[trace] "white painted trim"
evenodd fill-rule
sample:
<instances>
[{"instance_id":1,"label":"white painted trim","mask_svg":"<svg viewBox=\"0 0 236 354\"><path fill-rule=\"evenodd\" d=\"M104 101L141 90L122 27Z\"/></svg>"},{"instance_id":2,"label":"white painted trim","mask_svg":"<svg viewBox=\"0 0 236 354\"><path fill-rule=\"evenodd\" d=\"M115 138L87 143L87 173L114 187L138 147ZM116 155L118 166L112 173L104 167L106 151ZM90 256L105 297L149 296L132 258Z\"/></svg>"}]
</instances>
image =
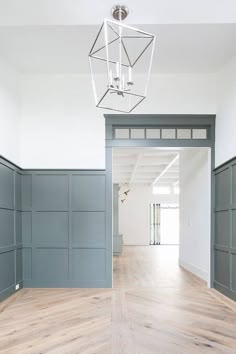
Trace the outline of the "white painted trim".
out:
<instances>
[{"instance_id":1,"label":"white painted trim","mask_svg":"<svg viewBox=\"0 0 236 354\"><path fill-rule=\"evenodd\" d=\"M155 179L152 183L151 185L154 186L155 186L155 185L158 181L170 168L179 158L179 154L178 153L172 161L171 159L171 161Z\"/></svg>"},{"instance_id":2,"label":"white painted trim","mask_svg":"<svg viewBox=\"0 0 236 354\"><path fill-rule=\"evenodd\" d=\"M142 153L138 154L136 162L133 168L133 170L131 174L130 181L129 179L129 184L131 184L133 182L137 169L142 158L142 154L140 154Z\"/></svg>"},{"instance_id":3,"label":"white painted trim","mask_svg":"<svg viewBox=\"0 0 236 354\"><path fill-rule=\"evenodd\" d=\"M180 259L179 260L179 266L180 266L185 269L189 271L206 282L209 288L209 277L207 271L202 270L195 266Z\"/></svg>"}]
</instances>

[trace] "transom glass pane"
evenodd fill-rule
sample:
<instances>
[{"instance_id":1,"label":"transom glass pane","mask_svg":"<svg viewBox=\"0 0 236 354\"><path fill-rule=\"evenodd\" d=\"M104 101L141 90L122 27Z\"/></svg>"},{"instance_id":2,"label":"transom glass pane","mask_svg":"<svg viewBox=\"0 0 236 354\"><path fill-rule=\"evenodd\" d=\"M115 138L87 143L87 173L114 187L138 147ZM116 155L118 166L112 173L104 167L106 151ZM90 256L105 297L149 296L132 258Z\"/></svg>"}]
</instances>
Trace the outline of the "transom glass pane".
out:
<instances>
[{"instance_id":1,"label":"transom glass pane","mask_svg":"<svg viewBox=\"0 0 236 354\"><path fill-rule=\"evenodd\" d=\"M146 138L149 139L160 139L160 129L146 129Z\"/></svg>"},{"instance_id":2,"label":"transom glass pane","mask_svg":"<svg viewBox=\"0 0 236 354\"><path fill-rule=\"evenodd\" d=\"M176 138L175 133L175 129L162 129L162 139L174 139Z\"/></svg>"},{"instance_id":3,"label":"transom glass pane","mask_svg":"<svg viewBox=\"0 0 236 354\"><path fill-rule=\"evenodd\" d=\"M177 129L177 139L191 139L191 129Z\"/></svg>"},{"instance_id":4,"label":"transom glass pane","mask_svg":"<svg viewBox=\"0 0 236 354\"><path fill-rule=\"evenodd\" d=\"M195 139L207 139L207 129L192 129L192 138Z\"/></svg>"},{"instance_id":5,"label":"transom glass pane","mask_svg":"<svg viewBox=\"0 0 236 354\"><path fill-rule=\"evenodd\" d=\"M118 139L129 139L129 129L115 129L115 138Z\"/></svg>"},{"instance_id":6,"label":"transom glass pane","mask_svg":"<svg viewBox=\"0 0 236 354\"><path fill-rule=\"evenodd\" d=\"M131 129L131 138L134 139L144 139L145 135L144 129Z\"/></svg>"}]
</instances>

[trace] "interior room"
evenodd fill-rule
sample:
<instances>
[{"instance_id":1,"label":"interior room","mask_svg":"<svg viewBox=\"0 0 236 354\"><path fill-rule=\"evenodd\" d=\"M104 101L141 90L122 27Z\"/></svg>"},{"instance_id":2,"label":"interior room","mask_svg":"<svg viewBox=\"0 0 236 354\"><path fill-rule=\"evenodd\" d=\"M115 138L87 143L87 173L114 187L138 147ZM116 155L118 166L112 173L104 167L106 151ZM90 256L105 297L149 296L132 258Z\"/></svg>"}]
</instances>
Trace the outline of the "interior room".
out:
<instances>
[{"instance_id":1,"label":"interior room","mask_svg":"<svg viewBox=\"0 0 236 354\"><path fill-rule=\"evenodd\" d=\"M98 1L72 0L0 0L0 353L7 354L77 354L163 354L236 353L236 163L235 123L236 109L236 3L232 0L146 0L145 4L139 0L130 0L118 4L111 0Z\"/></svg>"},{"instance_id":2,"label":"interior room","mask_svg":"<svg viewBox=\"0 0 236 354\"><path fill-rule=\"evenodd\" d=\"M127 276L129 287L133 279L137 286L139 281L147 286L161 281L163 275L166 281L173 282L172 275L167 273L166 269L172 266L172 271L176 271L179 266L190 271L210 285L210 223L211 207L210 203L211 183L211 158L210 149L206 148L113 148L113 252L115 265L113 279L114 284L121 281L116 279L116 275L123 274L123 280L124 284ZM126 254L132 255L136 253L141 253L143 257L136 261L135 270L131 265L127 268ZM159 259L168 260L167 263L158 263ZM137 266L142 270L138 277ZM156 261L159 265L156 270ZM121 268L125 266L125 271Z\"/></svg>"}]
</instances>

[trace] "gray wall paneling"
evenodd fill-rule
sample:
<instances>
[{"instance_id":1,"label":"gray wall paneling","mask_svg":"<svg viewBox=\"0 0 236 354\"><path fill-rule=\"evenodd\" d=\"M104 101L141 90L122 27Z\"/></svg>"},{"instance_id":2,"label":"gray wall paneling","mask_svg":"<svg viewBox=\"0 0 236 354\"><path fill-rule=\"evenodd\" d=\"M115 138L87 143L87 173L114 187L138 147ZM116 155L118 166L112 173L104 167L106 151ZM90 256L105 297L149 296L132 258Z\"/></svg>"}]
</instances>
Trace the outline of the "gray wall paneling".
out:
<instances>
[{"instance_id":1,"label":"gray wall paneling","mask_svg":"<svg viewBox=\"0 0 236 354\"><path fill-rule=\"evenodd\" d=\"M22 194L23 206L22 210L23 250L23 270L25 287L111 287L111 279L108 275L107 268L111 265L107 255L107 248L109 244L106 237L105 223L106 219L105 208L105 171L101 170L84 171L40 170L38 171L24 171L22 177Z\"/></svg>"},{"instance_id":2,"label":"gray wall paneling","mask_svg":"<svg viewBox=\"0 0 236 354\"><path fill-rule=\"evenodd\" d=\"M111 287L111 260L110 256L111 240L106 239L106 213L105 170L23 170L0 156L0 300L4 299L15 292L15 287L18 283L20 288L25 287Z\"/></svg>"},{"instance_id":3,"label":"gray wall paneling","mask_svg":"<svg viewBox=\"0 0 236 354\"><path fill-rule=\"evenodd\" d=\"M16 166L4 159L0 157L0 300L4 299L15 292L16 284L19 284L19 288L21 288L23 284L22 277L22 240L21 217L22 209L21 186L21 170Z\"/></svg>"},{"instance_id":4,"label":"gray wall paneling","mask_svg":"<svg viewBox=\"0 0 236 354\"><path fill-rule=\"evenodd\" d=\"M236 301L236 158L235 158L218 167L215 171L215 250L215 274L214 285L216 289Z\"/></svg>"}]
</instances>

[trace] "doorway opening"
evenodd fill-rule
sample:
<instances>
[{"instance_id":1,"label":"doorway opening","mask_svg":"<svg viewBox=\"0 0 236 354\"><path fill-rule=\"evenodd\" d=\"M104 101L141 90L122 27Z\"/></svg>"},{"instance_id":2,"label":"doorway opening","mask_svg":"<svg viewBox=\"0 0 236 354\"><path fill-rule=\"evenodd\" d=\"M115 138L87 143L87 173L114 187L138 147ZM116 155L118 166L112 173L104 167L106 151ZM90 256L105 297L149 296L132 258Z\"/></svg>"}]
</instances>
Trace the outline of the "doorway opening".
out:
<instances>
[{"instance_id":1,"label":"doorway opening","mask_svg":"<svg viewBox=\"0 0 236 354\"><path fill-rule=\"evenodd\" d=\"M186 247L183 248L183 253L187 256L181 259L180 265L185 268L205 279L211 287L214 285L214 258L215 218L213 206L215 199L214 179L215 153L215 115L182 115L168 114L164 115L160 114L132 114L128 115L120 114L105 114L106 130L106 217L105 221L106 225L106 276L107 286L112 285L112 271L113 261L112 256L113 244L113 193L112 189L113 177L112 165L113 151L117 148L167 148L171 149L194 148L208 148L208 160L209 168L206 173L198 173L202 168L195 169L196 174L191 170L193 165L193 158L187 154L186 160L189 160L186 170L190 177L187 192L183 201L186 208L184 214L180 209L180 218L183 217L186 222L184 225L184 235L187 235L186 240ZM200 182L202 176L207 177L209 184L204 184L200 191L194 187L194 183L197 178ZM199 244L199 235L203 235L199 230L199 225L204 227L207 232L207 237L202 237L206 244ZM206 219L198 212L203 210L204 205L207 205L208 210ZM200 154L195 156L194 162L195 166L201 163L202 159ZM200 268L195 266L196 260L199 260L199 253L204 261L204 265L200 263ZM194 191L194 197L199 196L203 197L197 202L193 202L190 196ZM205 265L206 259L202 255L202 251L206 252L210 264ZM180 249L182 241L182 233L180 233ZM193 255L189 254L189 249L194 250ZM129 216L135 211L131 208ZM136 220L139 220L139 215L136 215ZM208 191L203 188L207 185ZM193 208L188 207L190 202ZM160 249L157 247L152 247L152 249ZM149 215L146 213L147 221ZM197 234L193 231L197 229ZM194 228L197 223L198 227ZM188 235L192 235L191 239Z\"/></svg>"},{"instance_id":2,"label":"doorway opening","mask_svg":"<svg viewBox=\"0 0 236 354\"><path fill-rule=\"evenodd\" d=\"M209 148L152 148L148 147L136 148L122 148L114 147L112 152L113 200L113 253L115 257L114 282L117 286L117 279L122 272L123 285L132 283L132 277L139 277L132 267L127 267L127 256L132 264L142 254L143 264L149 264L149 268L155 269L156 263L159 259L159 271L154 274L149 285L160 277L160 272L164 273L169 261L173 272L181 276L181 269L178 274L179 266L188 270L209 283L210 279L210 233L211 207L210 203L211 187L211 156ZM140 272L147 278L145 267ZM125 272L122 263L126 264ZM147 250L149 246L153 251Z\"/></svg>"},{"instance_id":3,"label":"doorway opening","mask_svg":"<svg viewBox=\"0 0 236 354\"><path fill-rule=\"evenodd\" d=\"M179 245L179 204L159 204L151 203L149 206L149 216L150 220L149 229L149 236L150 234L149 243L151 245Z\"/></svg>"}]
</instances>

